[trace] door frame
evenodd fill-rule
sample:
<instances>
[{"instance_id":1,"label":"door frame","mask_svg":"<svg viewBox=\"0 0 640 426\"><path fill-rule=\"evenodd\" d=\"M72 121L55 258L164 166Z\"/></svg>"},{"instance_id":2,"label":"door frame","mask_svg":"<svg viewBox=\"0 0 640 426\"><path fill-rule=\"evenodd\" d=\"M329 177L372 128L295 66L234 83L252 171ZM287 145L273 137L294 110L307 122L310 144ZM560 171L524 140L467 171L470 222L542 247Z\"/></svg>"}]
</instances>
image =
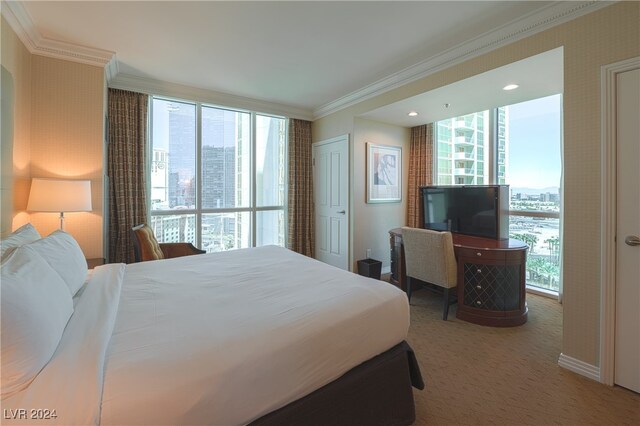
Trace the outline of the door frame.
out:
<instances>
[{"instance_id":1,"label":"door frame","mask_svg":"<svg viewBox=\"0 0 640 426\"><path fill-rule=\"evenodd\" d=\"M352 237L351 233L353 228L351 221L352 217L351 213L353 208L352 197L353 188L352 187L352 166L351 161L352 155L352 147L350 135L349 133L312 143L312 157L315 152L315 147L323 145L342 141L346 139L347 147L347 212L346 216L347 232L347 270L352 271ZM314 218L316 213L314 204ZM317 242L317 234L315 239ZM315 187L315 181L313 183Z\"/></svg>"},{"instance_id":2,"label":"door frame","mask_svg":"<svg viewBox=\"0 0 640 426\"><path fill-rule=\"evenodd\" d=\"M601 286L600 321L600 359L599 374L600 382L613 387L615 378L615 340L616 290L616 250L617 186L616 181L617 151L616 120L617 116L616 105L617 74L640 68L640 56L600 67L601 69L601 192L601 274L600 278Z\"/></svg>"}]
</instances>

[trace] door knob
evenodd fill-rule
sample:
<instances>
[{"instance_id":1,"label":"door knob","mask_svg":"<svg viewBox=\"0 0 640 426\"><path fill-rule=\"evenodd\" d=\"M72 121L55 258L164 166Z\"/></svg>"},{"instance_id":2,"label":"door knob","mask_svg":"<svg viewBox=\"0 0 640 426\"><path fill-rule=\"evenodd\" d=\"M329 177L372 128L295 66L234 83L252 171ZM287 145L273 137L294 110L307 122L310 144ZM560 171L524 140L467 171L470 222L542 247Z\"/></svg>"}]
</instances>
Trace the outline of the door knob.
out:
<instances>
[{"instance_id":1,"label":"door knob","mask_svg":"<svg viewBox=\"0 0 640 426\"><path fill-rule=\"evenodd\" d=\"M337 212L339 214L344 214L342 215L346 214L346 211L345 210L342 210Z\"/></svg>"},{"instance_id":2,"label":"door knob","mask_svg":"<svg viewBox=\"0 0 640 426\"><path fill-rule=\"evenodd\" d=\"M639 246L640 244L640 237L634 235L630 235L625 238L625 243L630 246Z\"/></svg>"}]
</instances>

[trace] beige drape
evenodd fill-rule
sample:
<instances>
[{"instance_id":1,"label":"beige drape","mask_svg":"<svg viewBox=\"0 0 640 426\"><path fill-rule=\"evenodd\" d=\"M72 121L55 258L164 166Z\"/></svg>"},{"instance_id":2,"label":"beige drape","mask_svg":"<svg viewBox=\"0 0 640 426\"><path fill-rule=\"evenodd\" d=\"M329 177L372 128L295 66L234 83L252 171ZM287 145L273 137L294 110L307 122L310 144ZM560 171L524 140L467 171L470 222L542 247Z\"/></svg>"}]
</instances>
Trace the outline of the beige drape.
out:
<instances>
[{"instance_id":1,"label":"beige drape","mask_svg":"<svg viewBox=\"0 0 640 426\"><path fill-rule=\"evenodd\" d=\"M313 194L311 122L297 119L290 119L289 124L288 153L288 248L292 250L310 257L314 257L315 241Z\"/></svg>"},{"instance_id":2,"label":"beige drape","mask_svg":"<svg viewBox=\"0 0 640 426\"><path fill-rule=\"evenodd\" d=\"M410 227L422 227L422 213L423 207L418 187L432 184L433 170L433 123L430 124L418 126L411 128L411 134L409 158L409 168L407 206L407 225Z\"/></svg>"},{"instance_id":3,"label":"beige drape","mask_svg":"<svg viewBox=\"0 0 640 426\"><path fill-rule=\"evenodd\" d=\"M109 89L108 98L108 157L109 195L109 262L121 262L130 263L134 261L133 248L130 231L133 226L147 222L146 195L146 154L148 110L148 95L115 89Z\"/></svg>"}]
</instances>

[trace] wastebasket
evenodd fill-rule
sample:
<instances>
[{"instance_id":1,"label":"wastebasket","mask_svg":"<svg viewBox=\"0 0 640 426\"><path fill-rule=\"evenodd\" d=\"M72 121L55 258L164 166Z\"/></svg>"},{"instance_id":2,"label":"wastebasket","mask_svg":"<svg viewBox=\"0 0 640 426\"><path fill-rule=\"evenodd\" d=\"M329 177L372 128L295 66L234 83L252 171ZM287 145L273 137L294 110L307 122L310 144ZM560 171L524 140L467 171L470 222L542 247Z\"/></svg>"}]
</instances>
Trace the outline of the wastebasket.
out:
<instances>
[{"instance_id":1,"label":"wastebasket","mask_svg":"<svg viewBox=\"0 0 640 426\"><path fill-rule=\"evenodd\" d=\"M358 269L358 274L364 276L380 280L381 274L382 262L371 258L360 260L357 261Z\"/></svg>"}]
</instances>

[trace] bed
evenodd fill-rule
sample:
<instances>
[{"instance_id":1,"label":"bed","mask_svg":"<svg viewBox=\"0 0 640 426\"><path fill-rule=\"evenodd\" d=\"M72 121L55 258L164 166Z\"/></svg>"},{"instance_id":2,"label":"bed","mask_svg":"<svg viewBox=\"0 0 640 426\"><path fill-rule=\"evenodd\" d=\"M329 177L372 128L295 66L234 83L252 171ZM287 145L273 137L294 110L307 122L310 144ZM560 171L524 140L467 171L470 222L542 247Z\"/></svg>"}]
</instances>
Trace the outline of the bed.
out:
<instances>
[{"instance_id":1,"label":"bed","mask_svg":"<svg viewBox=\"0 0 640 426\"><path fill-rule=\"evenodd\" d=\"M24 388L3 394L3 424L98 424L105 425L154 424L271 425L293 424L412 424L414 417L412 386L424 387L411 349L405 341L409 324L409 312L405 294L393 286L334 268L279 247L263 247L126 265L112 264L95 268L81 287L72 293L73 311L50 360ZM34 419L31 414L45 418L48 411L55 410L55 418ZM3 314L3 345L6 321Z\"/></svg>"}]
</instances>

